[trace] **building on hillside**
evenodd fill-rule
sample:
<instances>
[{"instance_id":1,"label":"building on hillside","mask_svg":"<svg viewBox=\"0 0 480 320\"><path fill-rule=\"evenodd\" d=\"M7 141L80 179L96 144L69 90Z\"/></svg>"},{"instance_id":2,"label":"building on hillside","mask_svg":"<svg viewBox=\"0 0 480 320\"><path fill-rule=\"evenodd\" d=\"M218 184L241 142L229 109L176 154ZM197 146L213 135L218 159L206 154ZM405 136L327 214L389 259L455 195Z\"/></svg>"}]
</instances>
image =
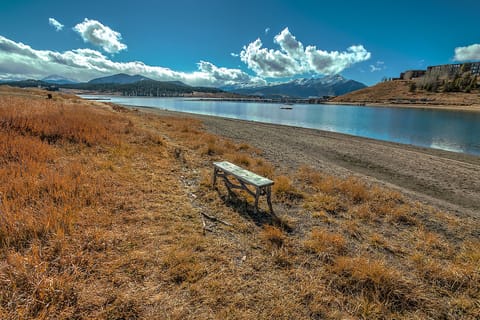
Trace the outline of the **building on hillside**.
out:
<instances>
[{"instance_id":1,"label":"building on hillside","mask_svg":"<svg viewBox=\"0 0 480 320\"><path fill-rule=\"evenodd\" d=\"M480 62L469 62L467 63L448 64L442 65L432 66L428 66L426 70L408 70L401 73L399 78L393 78L390 80L410 80L418 78L427 77L446 78L452 78L457 75L461 75L466 72L470 72L473 76L480 76Z\"/></svg>"},{"instance_id":2,"label":"building on hillside","mask_svg":"<svg viewBox=\"0 0 480 320\"><path fill-rule=\"evenodd\" d=\"M480 62L473 62L469 63L455 64L450 64L434 66L429 66L427 69L427 75L446 75L450 77L466 72L470 72L473 75L480 75Z\"/></svg>"},{"instance_id":3,"label":"building on hillside","mask_svg":"<svg viewBox=\"0 0 480 320\"><path fill-rule=\"evenodd\" d=\"M421 77L425 75L426 71L424 70L408 70L400 74L400 79L403 80L410 80L412 79Z\"/></svg>"},{"instance_id":4,"label":"building on hillside","mask_svg":"<svg viewBox=\"0 0 480 320\"><path fill-rule=\"evenodd\" d=\"M480 75L480 62L475 62L477 63L471 63L471 68L470 70L472 74L476 75Z\"/></svg>"}]
</instances>

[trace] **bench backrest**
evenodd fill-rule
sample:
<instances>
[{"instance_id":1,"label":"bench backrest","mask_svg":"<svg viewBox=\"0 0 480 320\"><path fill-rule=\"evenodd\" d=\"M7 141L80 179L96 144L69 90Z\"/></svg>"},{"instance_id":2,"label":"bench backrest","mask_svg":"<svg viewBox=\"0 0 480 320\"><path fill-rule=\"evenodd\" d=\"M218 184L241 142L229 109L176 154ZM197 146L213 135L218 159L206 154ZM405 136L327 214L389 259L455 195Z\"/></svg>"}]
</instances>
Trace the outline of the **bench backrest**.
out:
<instances>
[{"instance_id":1,"label":"bench backrest","mask_svg":"<svg viewBox=\"0 0 480 320\"><path fill-rule=\"evenodd\" d=\"M273 181L249 171L227 161L221 162L213 162L214 166L226 173L230 174L234 176L238 179L246 183L253 185L257 187L262 187L266 186L273 185Z\"/></svg>"}]
</instances>

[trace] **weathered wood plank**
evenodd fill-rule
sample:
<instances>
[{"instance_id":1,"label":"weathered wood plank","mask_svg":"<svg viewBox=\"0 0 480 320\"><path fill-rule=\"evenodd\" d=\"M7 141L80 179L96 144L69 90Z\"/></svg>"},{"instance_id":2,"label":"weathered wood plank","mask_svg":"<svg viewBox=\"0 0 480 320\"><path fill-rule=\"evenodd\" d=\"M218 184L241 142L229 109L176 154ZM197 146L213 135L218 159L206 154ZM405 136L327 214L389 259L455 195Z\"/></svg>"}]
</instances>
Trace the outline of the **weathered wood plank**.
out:
<instances>
[{"instance_id":1,"label":"weathered wood plank","mask_svg":"<svg viewBox=\"0 0 480 320\"><path fill-rule=\"evenodd\" d=\"M238 179L244 182L255 186L256 187L262 187L266 186L273 185L273 181L267 178L263 177L229 162L224 161L222 162L213 162L214 166L226 173L230 174L234 176Z\"/></svg>"},{"instance_id":2,"label":"weathered wood plank","mask_svg":"<svg viewBox=\"0 0 480 320\"><path fill-rule=\"evenodd\" d=\"M214 162L213 187L215 187L217 177L222 177L227 188L230 194L231 189L240 189L244 190L255 197L254 213L258 212L258 204L260 196L265 195L267 198L267 202L271 213L273 214L273 210L271 200L271 186L275 183L271 180L256 174L226 161L221 162ZM230 176L234 177L240 184L233 184L228 178ZM253 191L247 186L252 186L256 189Z\"/></svg>"}]
</instances>

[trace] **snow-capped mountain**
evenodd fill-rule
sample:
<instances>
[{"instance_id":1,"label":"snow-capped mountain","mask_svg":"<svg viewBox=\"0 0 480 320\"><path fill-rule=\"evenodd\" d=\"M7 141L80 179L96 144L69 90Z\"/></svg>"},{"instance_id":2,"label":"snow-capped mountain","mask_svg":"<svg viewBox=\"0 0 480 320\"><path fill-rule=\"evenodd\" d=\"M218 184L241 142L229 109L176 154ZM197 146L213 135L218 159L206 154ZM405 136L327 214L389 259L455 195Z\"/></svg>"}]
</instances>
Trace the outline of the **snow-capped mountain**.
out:
<instances>
[{"instance_id":1,"label":"snow-capped mountain","mask_svg":"<svg viewBox=\"0 0 480 320\"><path fill-rule=\"evenodd\" d=\"M226 87L222 87L223 90L248 95L271 96L284 96L304 98L312 97L335 96L342 95L352 91L367 87L364 84L356 81L347 79L340 75L333 75L320 78L301 78L282 83L271 83L267 85L259 86L251 86L241 85Z\"/></svg>"}]
</instances>

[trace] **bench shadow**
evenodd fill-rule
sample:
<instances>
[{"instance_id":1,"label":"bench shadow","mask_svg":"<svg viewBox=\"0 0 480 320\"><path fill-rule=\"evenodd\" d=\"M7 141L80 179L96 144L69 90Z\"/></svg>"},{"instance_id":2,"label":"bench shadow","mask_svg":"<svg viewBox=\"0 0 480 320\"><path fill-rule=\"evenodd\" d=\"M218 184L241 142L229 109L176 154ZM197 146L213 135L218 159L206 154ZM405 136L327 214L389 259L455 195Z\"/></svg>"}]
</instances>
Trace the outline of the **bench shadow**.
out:
<instances>
[{"instance_id":1,"label":"bench shadow","mask_svg":"<svg viewBox=\"0 0 480 320\"><path fill-rule=\"evenodd\" d=\"M245 219L252 221L256 225L260 227L267 225L275 226L280 228L287 232L291 232L294 230L284 223L275 213L268 210L264 210L260 208L256 213L254 209L254 205L249 203L244 197L242 197L231 191L226 194L222 193L216 186L215 190L218 194L220 198L226 206L231 208L236 211L239 215Z\"/></svg>"}]
</instances>

